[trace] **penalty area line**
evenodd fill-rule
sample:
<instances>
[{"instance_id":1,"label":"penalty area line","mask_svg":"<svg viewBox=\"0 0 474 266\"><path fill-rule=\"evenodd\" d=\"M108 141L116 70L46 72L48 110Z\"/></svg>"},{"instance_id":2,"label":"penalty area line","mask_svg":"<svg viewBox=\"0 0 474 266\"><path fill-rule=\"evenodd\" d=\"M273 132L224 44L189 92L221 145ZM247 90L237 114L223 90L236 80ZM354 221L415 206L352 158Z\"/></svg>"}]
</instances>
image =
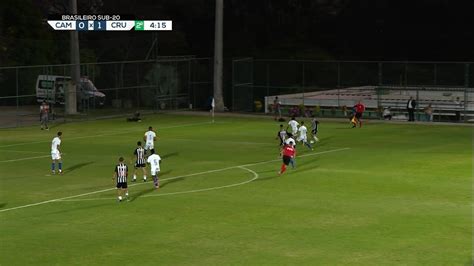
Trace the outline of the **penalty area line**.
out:
<instances>
[{"instance_id":1,"label":"penalty area line","mask_svg":"<svg viewBox=\"0 0 474 266\"><path fill-rule=\"evenodd\" d=\"M49 200L36 203L28 204L10 208L4 209L0 209L0 213L20 209L46 204L54 202L62 201L75 198L91 195L114 190L117 188L113 187L114 188L109 188L90 192L71 196L54 199ZM223 171L230 169L239 168L244 168L252 166L264 164L279 161L282 159L274 159L276 160L271 160L254 163L240 165L228 167L195 173L162 179L163 181L193 176ZM341 148L339 149L329 150L302 155L298 157L306 157L342 151L348 150L351 148ZM143 183L133 184L128 187L131 187L146 184L149 182Z\"/></svg>"},{"instance_id":2,"label":"penalty area line","mask_svg":"<svg viewBox=\"0 0 474 266\"><path fill-rule=\"evenodd\" d=\"M152 195L148 195L140 196L139 198L144 197L142 198L149 197L155 197L185 194L203 192L217 190L222 189L244 185L254 181L259 178L259 174L252 170L245 167L239 166L238 167L234 167L231 169L239 168L245 170L253 174L253 178L242 182L226 185L206 188L200 189L181 191L165 193L161 193ZM70 202L89 201L108 200L108 201L117 199L115 198L90 198L88 199L69 199L57 201L58 202Z\"/></svg>"}]
</instances>

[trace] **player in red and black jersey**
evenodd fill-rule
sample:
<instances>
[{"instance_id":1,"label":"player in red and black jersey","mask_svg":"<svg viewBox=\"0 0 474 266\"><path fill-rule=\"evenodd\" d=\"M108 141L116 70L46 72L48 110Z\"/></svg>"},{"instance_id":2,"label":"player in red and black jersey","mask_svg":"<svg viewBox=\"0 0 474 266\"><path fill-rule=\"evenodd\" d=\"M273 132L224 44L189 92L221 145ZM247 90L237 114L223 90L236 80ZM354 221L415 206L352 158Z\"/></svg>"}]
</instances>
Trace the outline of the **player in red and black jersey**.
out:
<instances>
[{"instance_id":1,"label":"player in red and black jersey","mask_svg":"<svg viewBox=\"0 0 474 266\"><path fill-rule=\"evenodd\" d=\"M358 123L360 128L362 125L361 119L362 115L365 110L365 106L363 105L361 101L359 101L355 106L354 104L354 109L355 113L353 118L352 118L351 122L353 126L352 126L353 128L357 126L357 122Z\"/></svg>"},{"instance_id":2,"label":"player in red and black jersey","mask_svg":"<svg viewBox=\"0 0 474 266\"><path fill-rule=\"evenodd\" d=\"M284 146L281 152L283 162L281 166L281 169L278 174L280 175L284 173L291 160L296 156L296 151L294 147L294 142L290 141L289 144L285 145Z\"/></svg>"}]
</instances>

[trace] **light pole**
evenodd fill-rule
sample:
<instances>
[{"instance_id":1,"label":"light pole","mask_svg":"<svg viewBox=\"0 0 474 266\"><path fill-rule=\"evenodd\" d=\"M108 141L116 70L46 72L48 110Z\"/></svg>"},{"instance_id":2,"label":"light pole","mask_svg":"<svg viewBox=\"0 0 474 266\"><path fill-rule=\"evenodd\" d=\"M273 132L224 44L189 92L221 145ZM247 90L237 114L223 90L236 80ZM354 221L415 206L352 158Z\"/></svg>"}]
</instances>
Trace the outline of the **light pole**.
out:
<instances>
[{"instance_id":1,"label":"light pole","mask_svg":"<svg viewBox=\"0 0 474 266\"><path fill-rule=\"evenodd\" d=\"M223 90L222 84L223 74L223 9L224 5L223 0L216 0L215 23L215 40L214 63L214 90L215 110L220 112L224 111Z\"/></svg>"},{"instance_id":2,"label":"light pole","mask_svg":"<svg viewBox=\"0 0 474 266\"><path fill-rule=\"evenodd\" d=\"M70 36L70 42L71 64L71 75L72 81L70 85L65 87L66 104L65 108L66 114L77 114L77 98L76 100L77 95L76 90L77 92L77 85L79 84L80 74L80 63L79 48L78 31L71 31ZM70 0L70 6L71 14L77 14L77 0Z\"/></svg>"}]
</instances>

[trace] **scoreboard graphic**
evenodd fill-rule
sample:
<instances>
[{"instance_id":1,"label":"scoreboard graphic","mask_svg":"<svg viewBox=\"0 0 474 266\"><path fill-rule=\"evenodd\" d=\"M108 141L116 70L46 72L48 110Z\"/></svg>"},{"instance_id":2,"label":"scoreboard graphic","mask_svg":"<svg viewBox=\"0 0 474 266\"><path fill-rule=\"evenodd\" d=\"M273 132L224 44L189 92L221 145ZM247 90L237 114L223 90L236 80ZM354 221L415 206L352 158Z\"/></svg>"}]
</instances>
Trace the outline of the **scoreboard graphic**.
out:
<instances>
[{"instance_id":1,"label":"scoreboard graphic","mask_svg":"<svg viewBox=\"0 0 474 266\"><path fill-rule=\"evenodd\" d=\"M55 30L72 31L129 31L133 30L138 31L172 31L172 20L132 20L129 15L125 17L120 15L60 15L62 16L57 16L52 19L47 21L50 26Z\"/></svg>"}]
</instances>

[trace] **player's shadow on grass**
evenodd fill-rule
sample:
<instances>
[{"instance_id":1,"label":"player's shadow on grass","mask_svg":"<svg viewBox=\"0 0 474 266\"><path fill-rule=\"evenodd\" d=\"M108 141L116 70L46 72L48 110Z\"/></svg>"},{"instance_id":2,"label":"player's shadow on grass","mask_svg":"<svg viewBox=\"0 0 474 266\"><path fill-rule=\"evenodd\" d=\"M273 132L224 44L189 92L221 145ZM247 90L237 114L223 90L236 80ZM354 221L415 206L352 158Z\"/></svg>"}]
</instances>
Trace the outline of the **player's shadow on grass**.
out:
<instances>
[{"instance_id":1,"label":"player's shadow on grass","mask_svg":"<svg viewBox=\"0 0 474 266\"><path fill-rule=\"evenodd\" d=\"M0 209L6 206L8 203L4 202L2 203L0 203Z\"/></svg>"},{"instance_id":2,"label":"player's shadow on grass","mask_svg":"<svg viewBox=\"0 0 474 266\"><path fill-rule=\"evenodd\" d=\"M154 187L147 189L141 191L137 193L131 194L130 198L130 202L132 202L136 200L136 199L149 193L151 193L156 190L155 189ZM153 185L152 183L151 185Z\"/></svg>"},{"instance_id":3,"label":"player's shadow on grass","mask_svg":"<svg viewBox=\"0 0 474 266\"><path fill-rule=\"evenodd\" d=\"M179 152L173 152L171 153L166 154L162 156L160 157L164 159L171 157L179 155Z\"/></svg>"},{"instance_id":4,"label":"player's shadow on grass","mask_svg":"<svg viewBox=\"0 0 474 266\"><path fill-rule=\"evenodd\" d=\"M256 181L268 181L276 178L279 177L278 172L278 170L272 169L273 170L260 171L258 172L259 176L260 177L254 180ZM266 173L271 173L270 175L265 177L261 177L263 173L264 174Z\"/></svg>"},{"instance_id":5,"label":"player's shadow on grass","mask_svg":"<svg viewBox=\"0 0 474 266\"><path fill-rule=\"evenodd\" d=\"M93 163L91 160L90 162L86 162L73 165L65 169L65 172L71 172L75 170L79 169L85 166L89 165Z\"/></svg>"},{"instance_id":6,"label":"player's shadow on grass","mask_svg":"<svg viewBox=\"0 0 474 266\"><path fill-rule=\"evenodd\" d=\"M168 185L177 182L182 181L186 178L184 177L176 177L176 178L160 181L160 188L162 188ZM163 173L162 171L161 176L167 175L172 171L170 170L164 172ZM165 179L167 178L162 178Z\"/></svg>"},{"instance_id":7,"label":"player's shadow on grass","mask_svg":"<svg viewBox=\"0 0 474 266\"><path fill-rule=\"evenodd\" d=\"M166 180L162 182L164 183L160 184L160 188L162 188L169 185L170 184L178 182L185 180L185 177L181 177L173 179L169 180Z\"/></svg>"}]
</instances>

